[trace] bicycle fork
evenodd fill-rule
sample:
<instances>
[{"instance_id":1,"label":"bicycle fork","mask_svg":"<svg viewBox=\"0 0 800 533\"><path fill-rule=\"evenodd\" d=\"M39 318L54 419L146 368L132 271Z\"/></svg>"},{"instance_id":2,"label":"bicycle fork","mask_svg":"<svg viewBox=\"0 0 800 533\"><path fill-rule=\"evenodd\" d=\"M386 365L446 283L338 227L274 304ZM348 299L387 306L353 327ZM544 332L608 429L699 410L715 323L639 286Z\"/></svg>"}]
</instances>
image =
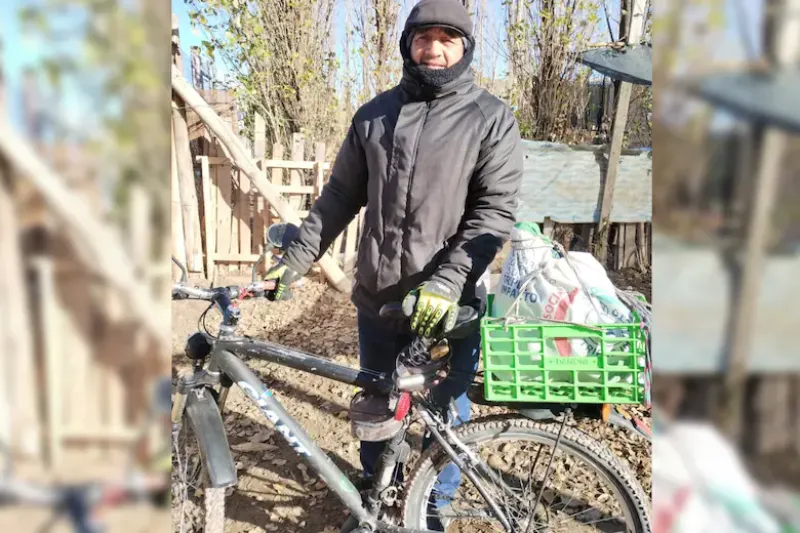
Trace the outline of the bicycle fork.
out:
<instances>
[{"instance_id":1,"label":"bicycle fork","mask_svg":"<svg viewBox=\"0 0 800 533\"><path fill-rule=\"evenodd\" d=\"M475 456L472 451L460 442L445 423L435 420L427 409L423 408L419 410L428 429L457 467L473 484L481 496L485 499L492 511L501 523L505 530L511 532L513 529L507 517L495 500L489 493L472 468L480 459ZM447 433L461 450L461 455L451 446L446 437L442 434L442 430ZM466 456L469 464L465 463L461 456Z\"/></svg>"},{"instance_id":2,"label":"bicycle fork","mask_svg":"<svg viewBox=\"0 0 800 533\"><path fill-rule=\"evenodd\" d=\"M410 445L406 442L407 424L391 439L387 443L378 463L375 474L373 486L367 494L365 503L370 514L377 518L382 504L389 506L393 505L398 499L397 488L394 484L395 475L399 467L406 462L410 453Z\"/></svg>"}]
</instances>

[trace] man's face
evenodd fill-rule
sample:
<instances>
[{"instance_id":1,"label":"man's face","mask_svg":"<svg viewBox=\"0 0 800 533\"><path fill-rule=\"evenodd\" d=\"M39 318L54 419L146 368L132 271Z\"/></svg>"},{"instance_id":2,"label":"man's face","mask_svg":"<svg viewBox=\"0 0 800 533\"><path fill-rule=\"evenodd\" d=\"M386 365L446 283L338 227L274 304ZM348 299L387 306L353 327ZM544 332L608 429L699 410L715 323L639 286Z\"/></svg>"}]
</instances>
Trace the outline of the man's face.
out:
<instances>
[{"instance_id":1,"label":"man's face","mask_svg":"<svg viewBox=\"0 0 800 533\"><path fill-rule=\"evenodd\" d=\"M418 64L433 69L449 68L457 63L462 59L464 52L464 45L461 35L456 31L447 28L432 27L414 32L411 44L411 56L413 61Z\"/></svg>"}]
</instances>

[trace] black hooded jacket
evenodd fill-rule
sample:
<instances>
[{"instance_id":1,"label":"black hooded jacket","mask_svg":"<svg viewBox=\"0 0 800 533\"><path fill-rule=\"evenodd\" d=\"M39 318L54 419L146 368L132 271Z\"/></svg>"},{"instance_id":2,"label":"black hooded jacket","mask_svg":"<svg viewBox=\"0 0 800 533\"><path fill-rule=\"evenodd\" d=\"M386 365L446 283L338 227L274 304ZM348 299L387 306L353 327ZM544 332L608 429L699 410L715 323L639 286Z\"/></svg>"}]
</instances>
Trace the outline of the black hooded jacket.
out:
<instances>
[{"instance_id":1,"label":"black hooded jacket","mask_svg":"<svg viewBox=\"0 0 800 533\"><path fill-rule=\"evenodd\" d=\"M359 310L374 317L383 304L401 301L408 292L427 280L435 279L462 293L462 303L473 299L476 283L507 240L514 223L523 164L519 128L508 105L475 84L469 68L442 86L434 87L422 83L412 75L407 61L400 84L376 97L357 111L331 171L331 176L284 258L290 267L303 273L324 253L364 205L366 209L359 245L352 299ZM416 7L447 2L454 0L424 0Z\"/></svg>"}]
</instances>

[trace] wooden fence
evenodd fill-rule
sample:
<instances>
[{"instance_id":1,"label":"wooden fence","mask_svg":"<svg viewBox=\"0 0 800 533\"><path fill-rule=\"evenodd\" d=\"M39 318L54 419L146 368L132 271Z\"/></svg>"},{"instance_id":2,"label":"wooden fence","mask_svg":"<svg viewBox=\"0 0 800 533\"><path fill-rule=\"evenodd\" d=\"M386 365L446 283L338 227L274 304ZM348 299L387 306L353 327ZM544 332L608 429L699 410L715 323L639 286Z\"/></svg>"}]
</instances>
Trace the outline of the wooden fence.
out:
<instances>
[{"instance_id":1,"label":"wooden fence","mask_svg":"<svg viewBox=\"0 0 800 533\"><path fill-rule=\"evenodd\" d=\"M128 320L125 303L93 271L93 266L80 256L34 189L24 186L21 178L15 177L6 192L15 202L19 216L15 227L16 241L24 246L20 257L24 281L17 296L28 300L29 312L25 312L23 330L17 333L29 337L30 353L10 352L0 362L0 373L10 378L14 390L28 390L26 406L35 416L25 421L26 427L12 423L11 434L29 433L34 440L12 442L15 451L38 460L46 460L54 469L62 466L68 451L98 447L106 449L131 443L138 436L142 417L150 401L150 386L157 377L166 375L171 354L161 352L154 339ZM130 224L118 232L120 241L128 244L132 260L137 264L142 290L151 290L153 295L167 294L169 271L164 261L149 254L153 240L150 224L152 205L138 189L132 192ZM87 179L79 192L88 205L99 205L100 183ZM30 360L33 373L19 363L23 360ZM12 397L12 405L24 401Z\"/></svg>"},{"instance_id":2,"label":"wooden fence","mask_svg":"<svg viewBox=\"0 0 800 533\"><path fill-rule=\"evenodd\" d=\"M267 227L280 220L245 177L226 156L196 155L198 161L202 195L200 220L202 228L206 275L212 279L217 272L228 273L248 271L264 250ZM302 160L305 149L303 136L295 133L291 150L292 160L283 159L284 149L280 144L273 145L271 158L265 159L263 153L254 153L253 156L264 175L284 196L303 218L308 214L308 210L319 195L329 176L330 163L325 161L325 144L317 143L315 147L316 158L312 161ZM352 270L354 264L361 217L357 217L337 240L330 252L346 272ZM221 152L218 146L210 145L217 154Z\"/></svg>"},{"instance_id":3,"label":"wooden fence","mask_svg":"<svg viewBox=\"0 0 800 533\"><path fill-rule=\"evenodd\" d=\"M103 270L87 255L84 243L60 223L52 202L23 170L0 154L0 279L0 314L4 327L0 327L0 374L4 382L0 389L0 449L7 446L14 455L44 463L57 470L77 458L75 454L94 449L112 450L138 437L143 415L150 404L150 387L158 377L168 376L170 352L130 317L129 305L111 285L103 280ZM43 165L55 181L84 206L82 211L96 222L107 218L104 209L104 168L83 146L64 143L44 143L29 130L28 140L13 136L17 146L23 143L40 169ZM166 310L169 278L168 247L155 254L153 244L161 241L152 234L153 204L143 190L135 186L130 191L128 224L106 229L116 236L114 247L125 247L135 271L136 283ZM42 122L35 103L39 102L33 85L28 85L24 95L29 124Z\"/></svg>"}]
</instances>

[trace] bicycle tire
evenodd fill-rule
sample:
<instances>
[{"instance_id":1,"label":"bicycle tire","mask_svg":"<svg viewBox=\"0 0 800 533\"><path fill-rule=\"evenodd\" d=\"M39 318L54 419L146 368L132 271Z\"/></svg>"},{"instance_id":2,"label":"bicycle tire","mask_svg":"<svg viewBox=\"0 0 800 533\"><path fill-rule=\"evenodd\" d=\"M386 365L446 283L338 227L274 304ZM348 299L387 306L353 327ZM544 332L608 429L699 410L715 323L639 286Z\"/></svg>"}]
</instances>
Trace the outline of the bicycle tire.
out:
<instances>
[{"instance_id":1,"label":"bicycle tire","mask_svg":"<svg viewBox=\"0 0 800 533\"><path fill-rule=\"evenodd\" d=\"M196 456L202 469L199 477L203 494L201 518L202 522L199 526L199 531L206 533L224 533L225 517L225 506L226 490L224 487L220 488L211 487L204 467L205 461L200 455L200 447L195 436L193 425L190 418L184 414L182 421L182 431L191 428L190 437L194 442L195 448L198 452ZM186 497L191 497L187 493ZM176 492L180 494L181 490Z\"/></svg>"},{"instance_id":2,"label":"bicycle tire","mask_svg":"<svg viewBox=\"0 0 800 533\"><path fill-rule=\"evenodd\" d=\"M559 449L589 464L612 484L623 501L619 502L623 507L628 522L633 524L632 533L651 533L649 500L630 468L608 448L598 440L575 428L567 426L563 430ZM456 427L454 431L466 445L475 445L501 438L505 440L522 439L554 444L561 425L537 422L514 413L484 417ZM407 479L403 507L404 527L415 528L424 528L430 491L438 474L437 465L445 465L452 460L435 442L419 459ZM466 479L461 483L470 483Z\"/></svg>"}]
</instances>

